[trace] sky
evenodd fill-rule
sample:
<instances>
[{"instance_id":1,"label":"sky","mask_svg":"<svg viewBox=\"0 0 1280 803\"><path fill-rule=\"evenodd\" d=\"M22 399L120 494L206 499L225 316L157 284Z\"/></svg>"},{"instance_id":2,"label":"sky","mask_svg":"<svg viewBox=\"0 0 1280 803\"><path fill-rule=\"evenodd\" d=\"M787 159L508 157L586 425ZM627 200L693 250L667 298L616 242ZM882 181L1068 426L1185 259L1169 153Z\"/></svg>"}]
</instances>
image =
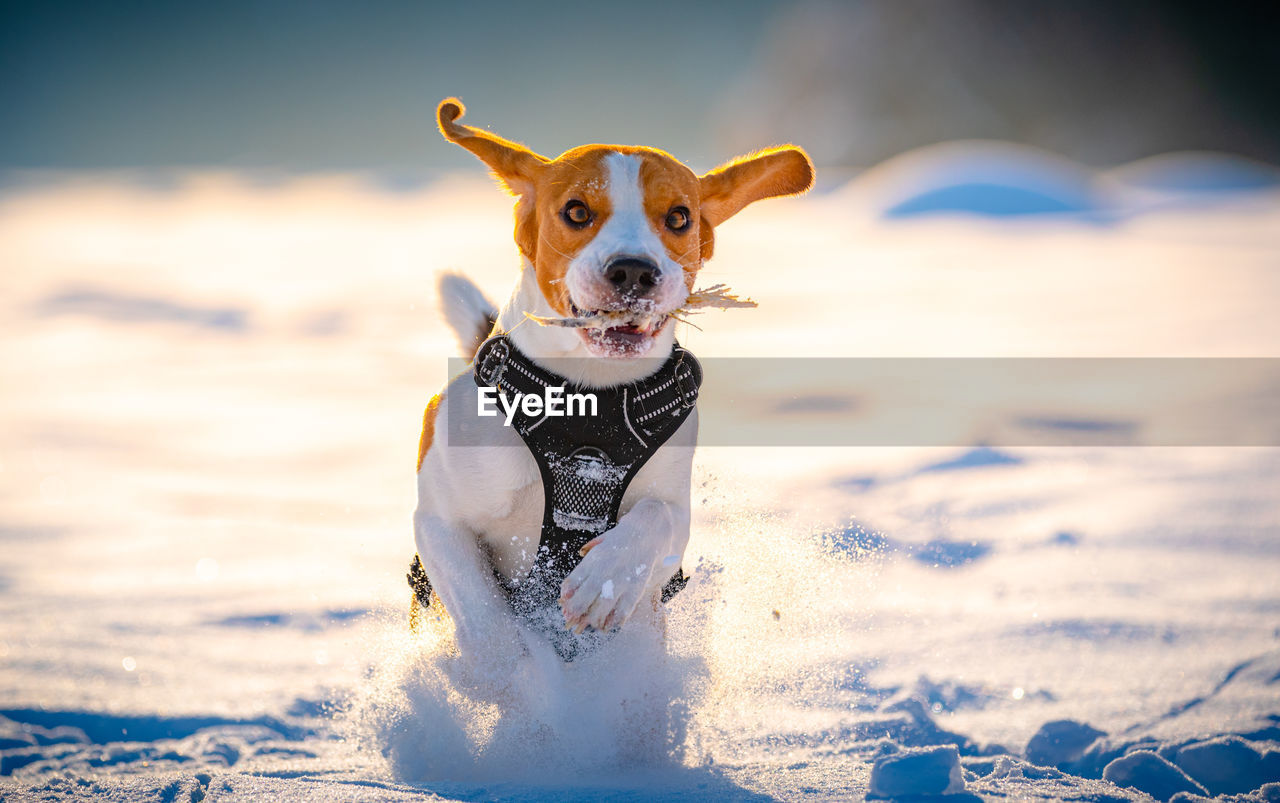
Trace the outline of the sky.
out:
<instances>
[{"instance_id":1,"label":"sky","mask_svg":"<svg viewBox=\"0 0 1280 803\"><path fill-rule=\"evenodd\" d=\"M433 108L444 96L459 95L470 108L470 119L552 156L585 142L645 144L664 148L696 167L708 168L737 153L787 140L804 144L820 165L867 167L908 148L956 138L1001 138L1030 143L1096 164L1111 164L1170 150L1207 147L1280 162L1280 49L1274 48L1275 16L1263 3L1235 2L1230 9L1198 0L1048 0L1029 5L1016 0L923 0L676 2L373 2L233 0L218 3L56 0L5 4L0 29L0 169L189 166L306 170L451 170L471 167L470 157L443 142L434 131Z\"/></svg>"}]
</instances>

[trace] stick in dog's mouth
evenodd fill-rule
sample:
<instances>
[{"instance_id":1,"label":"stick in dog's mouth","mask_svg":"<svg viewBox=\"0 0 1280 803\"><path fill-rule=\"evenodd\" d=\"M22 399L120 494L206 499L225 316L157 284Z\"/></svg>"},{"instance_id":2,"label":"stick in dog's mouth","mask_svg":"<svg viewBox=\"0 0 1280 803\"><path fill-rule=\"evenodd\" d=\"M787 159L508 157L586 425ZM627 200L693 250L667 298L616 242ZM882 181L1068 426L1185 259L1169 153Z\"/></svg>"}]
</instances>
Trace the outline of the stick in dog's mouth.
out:
<instances>
[{"instance_id":1,"label":"stick in dog's mouth","mask_svg":"<svg viewBox=\"0 0 1280 803\"><path fill-rule=\"evenodd\" d=\"M586 329L633 329L640 334L659 329L669 316L683 321L682 316L706 311L710 309L754 308L758 306L753 300L741 298L731 292L726 284L716 284L709 287L693 291L680 308L664 313L633 309L613 310L601 310L581 312L574 308L574 317L557 318L541 316L526 313L526 317L541 325Z\"/></svg>"}]
</instances>

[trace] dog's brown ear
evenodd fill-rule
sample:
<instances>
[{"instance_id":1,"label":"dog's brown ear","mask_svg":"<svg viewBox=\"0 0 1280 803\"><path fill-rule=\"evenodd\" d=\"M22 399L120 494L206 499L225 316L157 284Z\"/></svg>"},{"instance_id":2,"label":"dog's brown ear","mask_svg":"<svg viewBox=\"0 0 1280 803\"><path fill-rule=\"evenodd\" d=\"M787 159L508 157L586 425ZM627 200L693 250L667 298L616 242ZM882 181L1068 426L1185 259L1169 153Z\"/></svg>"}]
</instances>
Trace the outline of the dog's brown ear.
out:
<instances>
[{"instance_id":1,"label":"dog's brown ear","mask_svg":"<svg viewBox=\"0 0 1280 803\"><path fill-rule=\"evenodd\" d=\"M532 192L537 174L548 160L523 146L486 131L458 123L466 109L458 98L447 98L439 104L437 112L439 129L445 138L472 152L488 166L496 177L500 180L515 194L526 195Z\"/></svg>"},{"instance_id":2,"label":"dog's brown ear","mask_svg":"<svg viewBox=\"0 0 1280 803\"><path fill-rule=\"evenodd\" d=\"M738 158L700 177L701 215L711 226L717 226L751 203L765 198L798 194L807 191L813 184L814 168L807 154L798 147L788 145L769 149Z\"/></svg>"}]
</instances>

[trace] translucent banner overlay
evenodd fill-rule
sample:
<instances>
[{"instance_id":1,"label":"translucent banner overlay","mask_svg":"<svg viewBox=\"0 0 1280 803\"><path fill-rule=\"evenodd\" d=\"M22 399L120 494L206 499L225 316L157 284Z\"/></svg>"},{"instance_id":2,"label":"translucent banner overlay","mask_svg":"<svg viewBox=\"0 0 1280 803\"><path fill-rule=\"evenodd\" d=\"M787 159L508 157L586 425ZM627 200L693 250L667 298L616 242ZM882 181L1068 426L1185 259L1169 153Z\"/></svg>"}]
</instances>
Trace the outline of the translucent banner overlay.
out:
<instances>
[{"instance_id":1,"label":"translucent banner overlay","mask_svg":"<svg viewBox=\"0 0 1280 803\"><path fill-rule=\"evenodd\" d=\"M700 446L1067 446L1100 445L1165 446L1280 446L1280 358L1002 358L934 359L702 358L704 379L698 401ZM474 384L465 376L448 399L447 443L452 446L522 445L517 435L504 429L501 404L496 418L478 418ZM450 360L450 377L471 370L462 360Z\"/></svg>"}]
</instances>

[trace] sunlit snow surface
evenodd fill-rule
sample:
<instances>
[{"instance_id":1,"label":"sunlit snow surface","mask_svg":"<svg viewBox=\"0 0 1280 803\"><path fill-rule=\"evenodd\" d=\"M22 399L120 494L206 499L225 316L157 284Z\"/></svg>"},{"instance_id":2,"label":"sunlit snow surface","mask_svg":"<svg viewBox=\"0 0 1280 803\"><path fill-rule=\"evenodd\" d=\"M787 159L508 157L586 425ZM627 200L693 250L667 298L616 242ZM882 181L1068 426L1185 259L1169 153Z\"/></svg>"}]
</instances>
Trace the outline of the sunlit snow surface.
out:
<instances>
[{"instance_id":1,"label":"sunlit snow surface","mask_svg":"<svg viewBox=\"0 0 1280 803\"><path fill-rule=\"evenodd\" d=\"M691 586L671 604L666 658L642 642L595 666L523 666L507 698L468 697L469 681L435 629L410 637L406 622L416 446L423 405L444 380L453 344L435 309L435 272L461 269L500 300L515 281L509 200L480 177L442 179L421 193L391 194L349 175L267 182L200 172L157 187L124 175L37 176L6 186L0 213L0 797L400 799L429 793L448 799L846 799L867 793L872 759L883 744L961 743L969 792L986 797L1134 796L1102 781L1032 771L978 755L1021 752L1042 723L1069 718L1105 731L1118 750L1148 738L1161 747L1215 734L1243 734L1264 744L1280 735L1280 455L1266 448L702 449L696 462ZM706 313L679 339L700 356L1280 356L1280 193L1264 187L1185 204L1134 200L1141 212L1098 221L1092 216L884 216L900 199L867 182L804 199L763 203L722 226L704 277L759 300L759 310ZM673 705L638 712L643 692Z\"/></svg>"}]
</instances>

